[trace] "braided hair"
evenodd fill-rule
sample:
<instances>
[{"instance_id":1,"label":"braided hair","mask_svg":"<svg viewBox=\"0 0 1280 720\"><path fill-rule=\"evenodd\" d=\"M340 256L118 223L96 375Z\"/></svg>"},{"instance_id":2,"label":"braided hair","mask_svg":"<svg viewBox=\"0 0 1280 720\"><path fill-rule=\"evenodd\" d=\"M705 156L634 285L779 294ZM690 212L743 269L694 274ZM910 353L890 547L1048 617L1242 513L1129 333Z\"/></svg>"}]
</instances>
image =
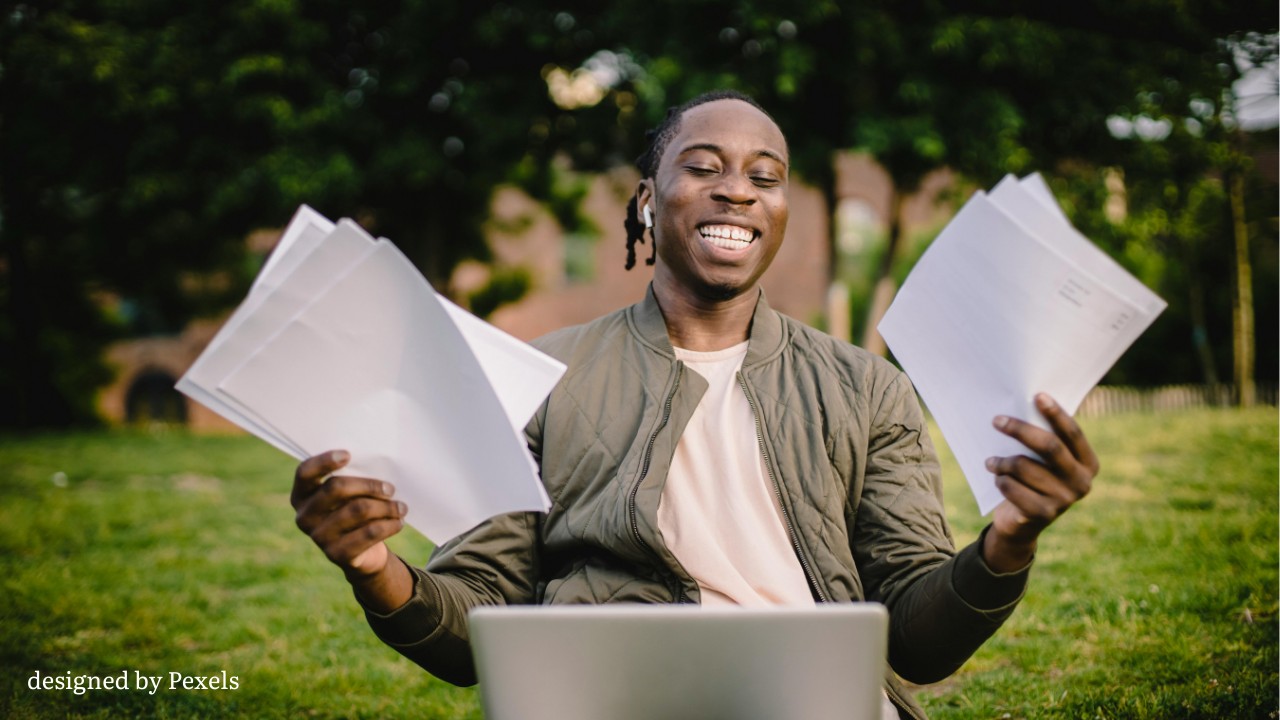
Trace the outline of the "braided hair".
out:
<instances>
[{"instance_id":1,"label":"braided hair","mask_svg":"<svg viewBox=\"0 0 1280 720\"><path fill-rule=\"evenodd\" d=\"M731 99L746 102L773 119L753 98L734 90L716 90L701 94L679 106L669 108L665 118L657 127L647 131L645 137L648 147L635 161L643 178L654 178L667 145L679 133L682 116L687 110L709 102ZM628 203L624 225L626 236L627 255L625 269L629 270L636 265L635 243L644 243L645 225L640 221L638 205L639 190ZM646 265L654 265L656 260L656 238L650 228L650 237L653 241L650 257L646 259Z\"/></svg>"}]
</instances>

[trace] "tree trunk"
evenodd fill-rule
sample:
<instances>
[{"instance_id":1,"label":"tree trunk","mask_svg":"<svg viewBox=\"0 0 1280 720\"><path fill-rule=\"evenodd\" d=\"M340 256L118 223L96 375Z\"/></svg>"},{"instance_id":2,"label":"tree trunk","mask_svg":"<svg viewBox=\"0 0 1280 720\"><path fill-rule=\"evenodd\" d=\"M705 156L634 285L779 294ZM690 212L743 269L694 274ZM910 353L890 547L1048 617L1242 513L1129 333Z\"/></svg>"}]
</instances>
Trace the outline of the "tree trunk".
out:
<instances>
[{"instance_id":1,"label":"tree trunk","mask_svg":"<svg viewBox=\"0 0 1280 720\"><path fill-rule=\"evenodd\" d=\"M1239 407L1252 407L1256 401L1256 390L1254 376L1254 326L1251 267L1248 249L1248 229L1245 215L1244 192L1244 175L1242 171L1236 170L1230 173L1229 187L1230 201L1235 250L1235 293L1233 297L1233 324L1234 380Z\"/></svg>"},{"instance_id":2,"label":"tree trunk","mask_svg":"<svg viewBox=\"0 0 1280 720\"><path fill-rule=\"evenodd\" d=\"M862 347L872 353L883 356L887 351L887 347L877 328L879 322L888 309L895 295L896 287L892 272L901 241L902 228L901 217L903 202L902 194L895 184L892 190L889 214L889 230L884 253L878 271L863 337Z\"/></svg>"}]
</instances>

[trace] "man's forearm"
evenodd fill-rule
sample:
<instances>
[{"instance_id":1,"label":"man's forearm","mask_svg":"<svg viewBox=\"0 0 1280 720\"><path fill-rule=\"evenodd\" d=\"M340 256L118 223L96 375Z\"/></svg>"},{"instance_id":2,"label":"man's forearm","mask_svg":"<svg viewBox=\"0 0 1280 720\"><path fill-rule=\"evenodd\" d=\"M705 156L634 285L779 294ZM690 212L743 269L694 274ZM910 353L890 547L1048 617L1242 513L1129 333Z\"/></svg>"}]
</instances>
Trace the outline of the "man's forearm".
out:
<instances>
[{"instance_id":1,"label":"man's forearm","mask_svg":"<svg viewBox=\"0 0 1280 720\"><path fill-rule=\"evenodd\" d=\"M938 681L952 673L986 641L1012 613L1025 589L1029 568L1025 566L1012 573L1002 573L989 566L981 555L989 528L981 539L963 549L948 561L919 578L894 600L891 607L890 664L899 675L913 682L924 684Z\"/></svg>"}]
</instances>

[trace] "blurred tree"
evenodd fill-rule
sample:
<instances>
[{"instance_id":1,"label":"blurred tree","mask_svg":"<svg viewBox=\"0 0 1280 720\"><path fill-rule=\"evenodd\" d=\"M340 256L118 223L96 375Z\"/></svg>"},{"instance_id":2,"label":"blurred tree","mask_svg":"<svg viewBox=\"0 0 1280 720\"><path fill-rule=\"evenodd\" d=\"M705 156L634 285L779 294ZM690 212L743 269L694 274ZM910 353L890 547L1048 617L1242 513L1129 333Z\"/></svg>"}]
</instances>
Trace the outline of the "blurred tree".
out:
<instances>
[{"instance_id":1,"label":"blurred tree","mask_svg":"<svg viewBox=\"0 0 1280 720\"><path fill-rule=\"evenodd\" d=\"M788 2L614 3L609 16L626 18L621 32L603 32L647 71L625 90L640 97L646 126L655 123L663 106L713 87L736 86L762 100L789 134L796 173L819 186L834 210L833 152L844 148L869 152L889 171L895 190L884 251L879 254L861 342L872 351L884 351L874 327L892 297L903 259L900 202L930 170L949 166L976 184L988 186L1005 174L1039 169L1053 176L1089 168L1099 189L1104 169L1136 161L1131 142L1112 135L1107 122L1117 116L1134 116L1145 102L1181 100L1178 119L1188 118L1190 100L1211 98L1217 107L1236 74L1222 71L1224 41L1245 31L1275 32L1275 8L1260 2L1164 4L1134 1L1076 3L1069 6L969 0L958 3L916 0L909 2ZM1183 170L1184 194L1206 213L1205 195L1190 188L1217 166L1201 164ZM1212 133L1186 136L1167 152L1211 155ZM1136 248L1111 247L1122 259L1143 254ZM1100 217L1100 205L1075 211Z\"/></svg>"},{"instance_id":2,"label":"blurred tree","mask_svg":"<svg viewBox=\"0 0 1280 720\"><path fill-rule=\"evenodd\" d=\"M834 200L833 152L844 149L868 151L890 172L898 198L913 191L928 172L946 165L985 185L1007 173L1050 167L1064 159L1109 160L1120 150L1107 131L1106 118L1133 102L1144 89L1199 63L1227 31L1267 23L1260 4L1183 9L1135 2L1077 4L1068 9L1046 9L1005 2L790 2L614 3L599 21L600 33L646 70L625 92L638 94L646 126L657 122L663 107L702 91L723 86L739 87L760 99L790 132L795 170ZM895 200L885 253L876 274L889 279L901 242Z\"/></svg>"},{"instance_id":3,"label":"blurred tree","mask_svg":"<svg viewBox=\"0 0 1280 720\"><path fill-rule=\"evenodd\" d=\"M738 87L758 97L788 132L796 174L820 187L834 209L834 151L853 148L870 152L890 171L899 198L934 168L949 166L984 186L1009 171L1124 165L1134 149L1107 132L1107 118L1130 115L1173 81L1187 97L1218 98L1226 78L1203 70L1221 64L1219 39L1246 28L1274 32L1274 10L1258 2L1158 4L1133 0L1050 6L979 0L727 2L515 0L488 5L452 0L376 0L356 6L333 1L243 0L181 7L155 0L68 0L60 4L15 4L0 21L0 387L14 402L0 406L0 425L28 426L88 419L102 345L117 332L171 332L193 315L212 312L239 298L255 269L242 240L252 228L281 225L296 204L307 201L328 215L356 217L373 231L394 239L437 285L462 257L485 255L480 232L494 186L511 181L550 203L567 232L590 232L571 201L578 187L552 158L567 154L576 170L600 170L633 156L666 107L712 87ZM902 243L896 210L876 274L882 300L869 314L869 329L892 291ZM499 303L521 287L505 280L483 296ZM1201 188L1200 214L1216 206L1211 188Z\"/></svg>"},{"instance_id":4,"label":"blurred tree","mask_svg":"<svg viewBox=\"0 0 1280 720\"><path fill-rule=\"evenodd\" d=\"M390 0L362 4L247 0L181 7L156 0L117 2L72 0L52 6L19 3L0 20L0 294L0 391L13 400L0 405L0 425L27 427L91 420L94 390L107 376L97 359L105 342L119 333L173 332L192 316L217 310L240 298L256 268L245 255L244 238L254 228L282 225L296 205L306 201L328 215L357 217L373 231L393 238L433 281L439 283L461 257L484 255L480 229L494 185L520 176L518 168L543 168L565 126L538 73L549 63L577 66L592 38L574 33L561 16L534 3L485 5L458 1ZM526 186L550 188L545 172L524 172Z\"/></svg>"},{"instance_id":5,"label":"blurred tree","mask_svg":"<svg viewBox=\"0 0 1280 720\"><path fill-rule=\"evenodd\" d=\"M1123 114L1109 118L1119 147L1109 189L1095 176L1063 176L1065 194L1082 199L1081 206L1109 207L1107 214L1073 213L1078 226L1170 300L1167 321L1145 336L1110 378L1114 382L1179 382L1197 376L1208 384L1222 381L1220 369L1230 365L1238 399L1245 404L1252 402L1255 353L1263 352L1261 367L1277 367L1277 334L1272 322L1254 330L1254 286L1263 302L1258 308L1266 318L1276 317L1275 291L1278 271L1274 262L1262 264L1255 277L1251 257L1275 258L1277 203L1274 158L1276 140L1275 127L1250 134L1236 116L1240 102L1233 85L1245 68L1274 65L1278 50L1276 36L1245 33L1221 39L1214 55L1138 95ZM1269 156L1273 165L1263 174L1254 158ZM1192 353L1170 352L1191 343ZM1269 91L1270 103L1278 102L1274 85ZM1185 366L1192 358L1199 368Z\"/></svg>"}]
</instances>

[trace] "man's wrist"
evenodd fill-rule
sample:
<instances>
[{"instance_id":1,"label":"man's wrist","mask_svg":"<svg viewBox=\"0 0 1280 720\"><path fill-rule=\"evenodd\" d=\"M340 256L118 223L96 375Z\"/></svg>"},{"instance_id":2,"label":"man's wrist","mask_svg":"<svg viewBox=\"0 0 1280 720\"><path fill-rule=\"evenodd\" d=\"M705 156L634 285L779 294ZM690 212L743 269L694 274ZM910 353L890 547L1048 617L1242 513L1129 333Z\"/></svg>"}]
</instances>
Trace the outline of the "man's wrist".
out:
<instances>
[{"instance_id":1,"label":"man's wrist","mask_svg":"<svg viewBox=\"0 0 1280 720\"><path fill-rule=\"evenodd\" d=\"M1027 567L1034 558L1037 544L1036 539L1026 540L1010 538L1001 533L992 525L985 534L982 550L982 559L994 573L1004 574L1016 572Z\"/></svg>"},{"instance_id":2,"label":"man's wrist","mask_svg":"<svg viewBox=\"0 0 1280 720\"><path fill-rule=\"evenodd\" d=\"M372 574L348 574L347 579L361 604L366 608L380 614L388 614L403 606L412 598L414 585L414 575L398 555L388 552L387 562L381 570Z\"/></svg>"}]
</instances>

